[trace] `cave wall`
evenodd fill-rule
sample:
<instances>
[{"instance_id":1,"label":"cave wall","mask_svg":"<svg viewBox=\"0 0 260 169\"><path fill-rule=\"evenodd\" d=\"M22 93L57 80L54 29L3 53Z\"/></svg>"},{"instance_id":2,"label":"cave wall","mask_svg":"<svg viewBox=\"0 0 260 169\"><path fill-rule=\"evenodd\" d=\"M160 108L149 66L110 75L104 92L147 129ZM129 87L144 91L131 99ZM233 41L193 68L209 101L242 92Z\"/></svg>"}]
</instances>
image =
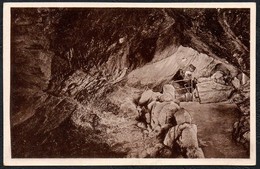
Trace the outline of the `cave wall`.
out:
<instances>
[{"instance_id":1,"label":"cave wall","mask_svg":"<svg viewBox=\"0 0 260 169\"><path fill-rule=\"evenodd\" d=\"M155 62L170 56L175 53L180 45L190 47L202 53L204 53L223 62L228 63L236 67L249 76L249 52L250 48L249 37L249 19L250 11L247 9L146 9L132 9L128 8L116 9L83 9L51 8L53 9L41 8L32 12L31 9L24 9L16 14L13 11L13 17L19 20L30 17L30 22L38 23L42 28L45 38L49 39L49 48L56 56L51 60L54 63L51 69L51 74L53 81L57 81L58 85L68 75L77 69L81 69L86 72L90 72L91 68L106 70L108 73L112 74L127 67L130 71L147 63L151 62Z\"/></svg>"},{"instance_id":2,"label":"cave wall","mask_svg":"<svg viewBox=\"0 0 260 169\"><path fill-rule=\"evenodd\" d=\"M11 87L11 113L19 113L23 109L25 109L31 105L35 99L34 96L38 91L42 91L48 86L48 82L51 78L51 71L53 52L49 50L50 41L44 33L44 28L45 26L42 22L39 15L37 15L37 10L16 9L12 9L11 28Z\"/></svg>"},{"instance_id":3,"label":"cave wall","mask_svg":"<svg viewBox=\"0 0 260 169\"><path fill-rule=\"evenodd\" d=\"M11 100L12 126L19 128L18 135L26 131L28 136L31 134L30 125L37 127L36 122L45 122L43 127L37 129L36 133L43 131L48 132L57 127L74 113L81 110L82 104L89 104L91 100L104 110L113 108L110 103L106 105L106 95L115 90L117 86L124 85L125 81L118 83L122 75L131 77L135 72L147 77L151 72L142 73L137 71L153 64L165 62L162 73L167 66L169 60L173 62L168 64L172 66L179 49L196 50L198 55L208 55L223 63L229 64L250 76L249 53L249 10L245 9L138 9L97 9L39 8L28 9L24 8L13 8L11 15L11 65ZM246 91L245 97L240 105L242 113L246 111L249 106L248 91ZM61 107L68 103L71 107L63 111ZM170 75L174 74L175 70L165 71ZM64 116L60 117L59 112L64 112ZM52 111L46 114L46 110L58 110ZM26 120L26 127L21 127ZM19 148L19 141L14 144ZM155 80L160 74L155 74ZM22 154L22 147L18 153Z\"/></svg>"},{"instance_id":4,"label":"cave wall","mask_svg":"<svg viewBox=\"0 0 260 169\"><path fill-rule=\"evenodd\" d=\"M128 72L147 63L159 61L174 54L180 45L193 48L199 52L204 53L228 65L232 65L250 77L249 50L250 50L249 35L249 19L250 11L247 9L129 9L125 9L110 9L106 10L96 9L63 9L63 12L59 11L60 18L56 19L50 18L55 34L50 34L51 39L51 47L57 56L68 63L66 70L60 71L65 73L57 73L57 78L61 74L68 74L75 70L80 68L87 72L93 67L105 70L111 74L121 70L127 66ZM52 73L58 72L54 67ZM64 63L60 66L64 68Z\"/></svg>"},{"instance_id":5,"label":"cave wall","mask_svg":"<svg viewBox=\"0 0 260 169\"><path fill-rule=\"evenodd\" d=\"M212 75L212 71L217 64L223 64L227 69L230 73L231 78L237 77L238 73L238 69L232 65L227 63L224 63L217 59L211 57L203 53L200 53L192 48L180 45L173 54L170 55L171 49L167 48L163 50L170 52L166 58L161 60L154 63L154 62L149 63L139 68L137 68L128 74L127 78L128 84L133 85L140 84L138 85L143 86L150 85L150 87L158 85L162 83L169 82L173 80L173 76L177 73L177 71L181 69L183 70L187 70L190 64L196 67L195 71L193 73L193 77L197 79L204 77L209 77Z\"/></svg>"},{"instance_id":6,"label":"cave wall","mask_svg":"<svg viewBox=\"0 0 260 169\"><path fill-rule=\"evenodd\" d=\"M212 57L217 58L223 59L222 62L226 61L238 68L247 75L250 76L250 18L250 9L184 9L180 9L178 10L167 10L170 16L174 17L177 22L181 23L181 27L183 28L183 34L185 38L183 45L191 46L196 50L200 52L205 53Z\"/></svg>"}]
</instances>

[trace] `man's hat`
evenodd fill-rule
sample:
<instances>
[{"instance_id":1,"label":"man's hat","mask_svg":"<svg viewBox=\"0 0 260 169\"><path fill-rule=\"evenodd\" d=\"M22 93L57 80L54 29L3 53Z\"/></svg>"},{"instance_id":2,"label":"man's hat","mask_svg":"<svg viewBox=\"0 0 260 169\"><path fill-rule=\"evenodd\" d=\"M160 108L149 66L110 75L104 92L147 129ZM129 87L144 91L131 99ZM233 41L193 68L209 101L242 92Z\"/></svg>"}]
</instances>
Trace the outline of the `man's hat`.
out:
<instances>
[{"instance_id":1,"label":"man's hat","mask_svg":"<svg viewBox=\"0 0 260 169\"><path fill-rule=\"evenodd\" d=\"M194 70L195 72L196 67L192 64L190 64L189 67L193 73Z\"/></svg>"}]
</instances>

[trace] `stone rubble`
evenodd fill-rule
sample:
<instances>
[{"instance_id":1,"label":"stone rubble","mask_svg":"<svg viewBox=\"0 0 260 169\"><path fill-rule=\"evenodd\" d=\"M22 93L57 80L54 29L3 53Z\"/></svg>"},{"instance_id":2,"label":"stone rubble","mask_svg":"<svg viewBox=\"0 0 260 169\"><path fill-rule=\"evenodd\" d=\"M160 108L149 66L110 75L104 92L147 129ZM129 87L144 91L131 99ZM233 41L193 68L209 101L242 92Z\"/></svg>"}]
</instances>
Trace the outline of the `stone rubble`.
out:
<instances>
[{"instance_id":1,"label":"stone rubble","mask_svg":"<svg viewBox=\"0 0 260 169\"><path fill-rule=\"evenodd\" d=\"M203 157L203 152L197 145L197 131L188 112L182 110L174 96L174 89L169 85L165 85L162 93L147 91L139 101L140 110L139 115L145 118L134 128L131 120L133 115L138 113L132 100L124 100L125 96L116 98L122 102L119 104L111 103L104 99L104 93L109 93L113 86L124 80L125 75L134 69L128 77L130 83L140 80L145 85L149 82L160 82L174 74L181 66L185 67L192 59L199 75L209 71L203 67L211 62L213 58L202 53L207 53L211 56L215 56L212 47L225 50L220 55L231 63L237 63L238 58L243 57L244 61L234 65L249 73L249 68L246 59L249 54L242 51L245 55L238 57L234 55L236 45L232 45L232 39L223 36L225 44L219 42L211 32L216 29L209 26L208 31L203 30L205 34L190 32L186 28L179 30L185 20L179 21L182 17L174 18L169 11L157 13L146 11L161 19L151 24L147 15L140 20L142 24L137 24L132 31L127 31L125 36L118 38L118 34L125 34L124 29L120 29L116 26L112 36L107 36L108 31L102 30L113 30L109 24L97 34L98 37L104 32L105 38L90 38L77 34L74 25L82 24L87 26L82 28L86 35L93 34L87 23L91 20L91 16L96 16L94 11L90 16L88 12L84 20L73 19L70 28L66 23L64 29L59 26L59 20L67 9L12 9L12 17L12 79L15 79L11 89L12 105L11 119L12 131L12 157L43 157L43 154L52 155L61 158L64 154L63 146L69 150L73 148L72 152L68 152L64 157L71 157L84 150L84 155L91 155L91 151L84 148L97 147L101 149L102 145L90 146L85 141L93 140L97 142L108 140L109 146L115 143L122 143L122 147L118 146L121 151L136 148L136 144L142 147L143 137L148 141L143 146L146 150L140 152L133 152L133 157L172 157L175 152L179 153L176 157ZM233 99L243 114L240 120L234 124L234 138L248 147L250 134L249 125L249 92L243 90L239 95L242 101ZM95 133L97 127L101 127L105 125L107 135L117 136L111 141L101 134L97 140ZM72 134L70 123L74 126L91 130L91 134L83 135L79 132L76 136ZM96 114L95 109L89 105L94 102L97 108L108 110L110 112ZM184 39L191 39L185 48L179 44L178 39ZM191 12L175 11L177 15L184 16L191 18ZM242 20L242 24L238 19L229 19L239 25L231 24L236 26L245 24L249 19ZM115 17L103 13L100 18L107 19ZM194 20L192 25L205 24L204 20L198 21ZM94 18L98 22L92 22L93 28L103 22ZM115 25L128 23L118 18ZM235 79L232 83L237 89L241 88ZM160 62L153 64L147 64L150 60ZM127 62L135 54L136 60ZM64 32L76 33L74 37ZM177 36L178 31L183 32L181 37ZM146 60L146 55L155 57ZM56 27L66 31L55 31ZM143 134L138 129L140 128L145 129ZM156 137L160 137L160 141L156 143ZM239 30L247 31L244 26ZM157 42L153 41L159 34ZM120 11L120 15L114 14L125 18ZM149 45L146 40L152 39ZM85 54L85 59L79 53ZM156 48L155 55L152 49ZM58 137L61 142L56 142ZM107 153L107 148L102 151ZM95 150L97 155L100 150ZM69 17L63 17L66 21ZM192 29L191 30L202 31L198 29ZM138 72L138 66L142 70ZM109 71L105 73L99 70ZM236 13L235 18L239 18ZM199 38L202 34L204 38ZM40 146L44 143L45 147ZM207 14L202 12L203 16ZM78 148L76 152L74 148Z\"/></svg>"},{"instance_id":2,"label":"stone rubble","mask_svg":"<svg viewBox=\"0 0 260 169\"><path fill-rule=\"evenodd\" d=\"M250 85L249 80L247 83L242 86L241 87L235 95L231 98L231 102L236 103L238 107L241 112L241 116L239 120L240 121L235 122L233 126L233 138L238 142L243 144L248 151L250 151L250 108L250 95L249 88L250 90Z\"/></svg>"},{"instance_id":3,"label":"stone rubble","mask_svg":"<svg viewBox=\"0 0 260 169\"><path fill-rule=\"evenodd\" d=\"M151 90L147 90L142 93L138 103L139 109L138 118L140 122L137 123L137 126L143 129L148 128L144 131L148 131L150 136L155 135L159 140L158 146L154 146L147 149L140 153L140 157L157 157L159 153L161 157L172 157L174 153L176 157L194 158L204 158L204 154L202 150L199 146L197 135L197 126L194 124L192 124L192 118L189 112L183 108L179 107L179 102L175 98L175 88L171 85L167 84L163 86L163 93L155 92Z\"/></svg>"},{"instance_id":4,"label":"stone rubble","mask_svg":"<svg viewBox=\"0 0 260 169\"><path fill-rule=\"evenodd\" d=\"M198 94L199 92L200 103L215 103L224 101L228 100L229 97L234 90L234 87L231 85L226 83L224 79L224 74L219 71L218 71L211 76L206 78L204 77L198 78L198 82L200 82L197 84ZM232 82L235 83L237 82Z\"/></svg>"}]
</instances>

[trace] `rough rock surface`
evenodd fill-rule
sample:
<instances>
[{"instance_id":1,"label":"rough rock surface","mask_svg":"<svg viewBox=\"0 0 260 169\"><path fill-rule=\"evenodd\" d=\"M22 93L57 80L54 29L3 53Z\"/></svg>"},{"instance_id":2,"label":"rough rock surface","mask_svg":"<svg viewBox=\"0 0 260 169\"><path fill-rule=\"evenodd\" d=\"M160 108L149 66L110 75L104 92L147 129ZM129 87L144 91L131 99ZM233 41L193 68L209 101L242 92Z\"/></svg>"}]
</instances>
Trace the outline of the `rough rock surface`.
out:
<instances>
[{"instance_id":1,"label":"rough rock surface","mask_svg":"<svg viewBox=\"0 0 260 169\"><path fill-rule=\"evenodd\" d=\"M228 100L231 94L234 89L232 86L230 86L218 83L213 80L209 80L211 81L207 81L200 83L197 84L197 88L199 92L199 96L201 104L202 103L214 103Z\"/></svg>"},{"instance_id":2,"label":"rough rock surface","mask_svg":"<svg viewBox=\"0 0 260 169\"><path fill-rule=\"evenodd\" d=\"M233 138L237 141L243 144L249 152L250 140L250 97L250 83L248 82L249 83L244 84L236 94L235 93L231 99L232 102L237 104L239 109L241 113L241 117L239 121L235 122L234 126L233 127Z\"/></svg>"},{"instance_id":3,"label":"rough rock surface","mask_svg":"<svg viewBox=\"0 0 260 169\"><path fill-rule=\"evenodd\" d=\"M183 148L194 147L198 147L197 130L197 126L193 124L189 124L191 125L188 125L183 129L180 137L178 141L178 143L183 150Z\"/></svg>"},{"instance_id":4,"label":"rough rock surface","mask_svg":"<svg viewBox=\"0 0 260 169\"><path fill-rule=\"evenodd\" d=\"M189 112L182 108L183 109L178 110L174 115L176 122L176 124L180 124L187 123L191 124L192 119L190 114L189 113Z\"/></svg>"},{"instance_id":5,"label":"rough rock surface","mask_svg":"<svg viewBox=\"0 0 260 169\"><path fill-rule=\"evenodd\" d=\"M155 157L173 157L175 152L162 145L162 131L171 128L157 125L153 129L148 125L146 129L138 128L136 118L139 114L136 102L146 86L152 88L168 82L179 68L184 68L191 63L197 67L196 77L204 76L219 62L226 64L233 77L235 76L234 66L249 76L249 9L209 9L201 10L177 9L108 9L80 9L76 10L65 8L38 8L29 9L17 8L11 10L11 86L11 115L12 153L13 157ZM245 102L236 102L247 117L249 113L249 97L243 91L239 98L247 98ZM243 132L235 132L235 138L242 135L247 141L249 132L247 127L241 127ZM157 124L164 125L167 117L172 117L172 113L167 110L168 114L164 112ZM165 95L160 100L165 102L171 100L171 96ZM241 120L237 126L246 126L247 120ZM199 148L189 149L189 152L201 152ZM146 115L147 124L153 116ZM185 154L189 157L193 156Z\"/></svg>"},{"instance_id":6,"label":"rough rock surface","mask_svg":"<svg viewBox=\"0 0 260 169\"><path fill-rule=\"evenodd\" d=\"M152 103L150 102L155 101L159 99L159 98L162 94L158 92L153 92L152 90L148 90L144 92L143 92L140 99L139 100L139 104L141 105L147 103Z\"/></svg>"},{"instance_id":7,"label":"rough rock surface","mask_svg":"<svg viewBox=\"0 0 260 169\"><path fill-rule=\"evenodd\" d=\"M163 86L163 91L162 96L167 94L171 97L169 101L159 99L159 101L146 102L146 105L142 104L142 109L140 109L139 118L138 118L140 122L136 125L143 129L147 129L150 135L154 135L159 138L160 143L167 147L163 152L169 155L165 156L175 156L172 154L179 155L189 158L204 158L203 151L199 147L197 135L197 127L195 124L191 124L192 120L189 112L182 108L176 103L174 102L175 98L175 89L171 84L167 84ZM145 157L149 155L154 157L161 150L155 147L154 147L147 150L141 157ZM152 90L149 90L149 96L146 91L143 92L140 99L143 100L143 95L147 96L145 100L151 100L153 97ZM146 106L148 107L147 111L143 112L142 111ZM144 103L139 101L138 103Z\"/></svg>"},{"instance_id":8,"label":"rough rock surface","mask_svg":"<svg viewBox=\"0 0 260 169\"><path fill-rule=\"evenodd\" d=\"M195 65L196 69L193 74L193 77L197 78L202 77L206 77L211 76L211 72L218 63L221 63L225 65L231 73L232 77L237 75L237 69L233 66L229 64L224 63L207 55L203 53L200 53L193 49L188 47L179 46L178 50L174 53L166 58L154 63L149 63L141 67L136 69L129 73L127 82L132 85L136 84L145 85L150 85L153 87L163 82L168 83L173 77L179 69L185 70L190 64Z\"/></svg>"}]
</instances>

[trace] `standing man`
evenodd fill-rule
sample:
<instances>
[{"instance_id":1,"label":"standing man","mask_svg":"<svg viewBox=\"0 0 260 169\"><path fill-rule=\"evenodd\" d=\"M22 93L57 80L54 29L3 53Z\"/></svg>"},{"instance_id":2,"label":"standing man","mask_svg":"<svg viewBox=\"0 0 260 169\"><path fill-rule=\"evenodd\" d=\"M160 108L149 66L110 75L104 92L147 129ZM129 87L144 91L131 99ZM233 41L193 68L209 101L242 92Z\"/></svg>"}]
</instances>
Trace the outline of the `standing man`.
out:
<instances>
[{"instance_id":1,"label":"standing man","mask_svg":"<svg viewBox=\"0 0 260 169\"><path fill-rule=\"evenodd\" d=\"M196 80L197 79L193 78L193 73L196 69L197 68L193 65L191 63L186 71L185 71L184 75L185 85L183 86L187 87L189 92L191 93L196 86Z\"/></svg>"}]
</instances>

